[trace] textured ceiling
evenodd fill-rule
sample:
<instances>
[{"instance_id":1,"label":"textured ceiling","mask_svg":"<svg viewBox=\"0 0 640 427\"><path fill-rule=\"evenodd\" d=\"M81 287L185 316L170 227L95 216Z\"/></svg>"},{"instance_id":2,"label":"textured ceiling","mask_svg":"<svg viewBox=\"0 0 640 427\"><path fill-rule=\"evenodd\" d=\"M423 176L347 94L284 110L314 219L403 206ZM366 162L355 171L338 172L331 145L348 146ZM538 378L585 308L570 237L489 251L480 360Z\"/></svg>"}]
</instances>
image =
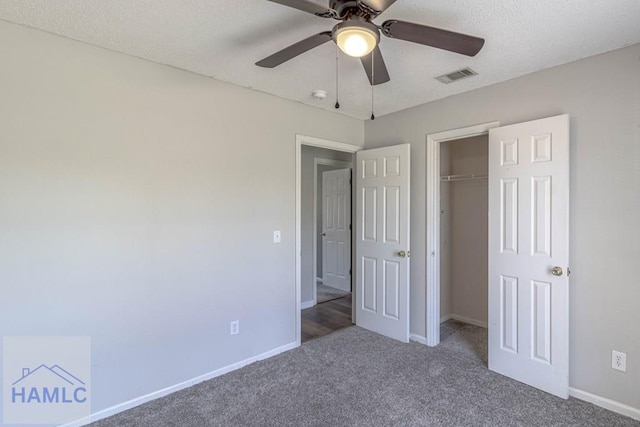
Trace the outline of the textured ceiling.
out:
<instances>
[{"instance_id":1,"label":"textured ceiling","mask_svg":"<svg viewBox=\"0 0 640 427\"><path fill-rule=\"evenodd\" d=\"M0 19L40 29L84 42L158 62L332 111L335 100L335 44L328 43L312 50L274 69L255 67L255 62L305 37L330 29L337 21L321 18L264 0L1 0ZM407 42L382 37L380 46L392 81L375 87L375 113L379 116L437 99L640 42L640 0L399 0L374 22L395 18L447 29L486 38L485 46L476 57L471 58ZM371 115L371 90L359 60L341 55L339 63L340 113L363 119ZM480 75L448 85L435 81L434 77L469 66ZM313 89L326 89L330 95L321 102L310 95ZM326 6L329 0L316 2Z\"/></svg>"}]
</instances>

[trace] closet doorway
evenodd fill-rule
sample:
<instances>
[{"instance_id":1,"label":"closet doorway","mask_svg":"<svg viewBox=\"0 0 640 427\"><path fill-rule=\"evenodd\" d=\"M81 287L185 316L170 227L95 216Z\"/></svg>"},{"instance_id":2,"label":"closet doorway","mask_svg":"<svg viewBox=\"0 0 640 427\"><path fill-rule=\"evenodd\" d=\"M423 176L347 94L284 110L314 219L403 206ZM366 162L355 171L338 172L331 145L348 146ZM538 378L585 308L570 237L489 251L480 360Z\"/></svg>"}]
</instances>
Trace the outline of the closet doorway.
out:
<instances>
[{"instance_id":1,"label":"closet doorway","mask_svg":"<svg viewBox=\"0 0 640 427\"><path fill-rule=\"evenodd\" d=\"M486 297L488 288L487 271L488 211L487 207L488 181L488 132L500 125L497 121L427 135L427 201L426 306L425 345L434 346L439 345L442 320L454 319L487 326L488 301ZM471 254L465 249L466 237L457 230L452 230L452 220L472 231L476 245L485 245L482 250L471 255L473 264L479 266L477 271L459 265L461 257ZM471 206L475 203L482 204L482 194L484 194L484 209L471 212L459 212L460 207ZM451 281L453 275L456 281L473 277L472 285L465 283L454 288ZM465 199L464 194L472 192L467 187L481 190L470 199ZM483 298L465 294L471 285L476 294L484 294ZM457 253L451 253L451 244L456 244ZM444 208L442 204L441 190L444 190ZM441 249L446 253L441 264ZM441 219L446 222L441 230ZM463 242L461 247L459 242L461 236ZM454 194L450 192L455 185ZM480 226L478 221L484 221Z\"/></svg>"},{"instance_id":2,"label":"closet doorway","mask_svg":"<svg viewBox=\"0 0 640 427\"><path fill-rule=\"evenodd\" d=\"M449 319L486 328L488 320L488 204L488 135L484 134L472 137L448 141L440 143L440 303L441 336L452 323L444 324Z\"/></svg>"}]
</instances>

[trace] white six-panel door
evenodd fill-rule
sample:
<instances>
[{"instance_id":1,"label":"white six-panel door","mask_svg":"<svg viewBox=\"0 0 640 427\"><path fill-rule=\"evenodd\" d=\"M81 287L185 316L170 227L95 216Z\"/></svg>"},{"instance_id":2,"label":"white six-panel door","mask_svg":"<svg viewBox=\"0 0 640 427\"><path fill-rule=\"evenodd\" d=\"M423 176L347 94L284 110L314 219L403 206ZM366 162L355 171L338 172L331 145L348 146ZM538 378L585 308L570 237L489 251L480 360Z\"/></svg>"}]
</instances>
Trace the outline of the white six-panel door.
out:
<instances>
[{"instance_id":1,"label":"white six-panel door","mask_svg":"<svg viewBox=\"0 0 640 427\"><path fill-rule=\"evenodd\" d=\"M565 115L492 129L489 133L489 369L561 397L568 398L568 338L569 284L568 273L569 249L569 117Z\"/></svg>"},{"instance_id":2,"label":"white six-panel door","mask_svg":"<svg viewBox=\"0 0 640 427\"><path fill-rule=\"evenodd\" d=\"M404 342L408 342L409 336L409 183L410 148L408 144L361 151L356 154L356 211L356 321L357 325Z\"/></svg>"},{"instance_id":3,"label":"white six-panel door","mask_svg":"<svg viewBox=\"0 0 640 427\"><path fill-rule=\"evenodd\" d=\"M323 223L322 227L323 273L323 284L346 291L351 291L351 203L351 169L339 169L323 172L322 183L322 217Z\"/></svg>"}]
</instances>

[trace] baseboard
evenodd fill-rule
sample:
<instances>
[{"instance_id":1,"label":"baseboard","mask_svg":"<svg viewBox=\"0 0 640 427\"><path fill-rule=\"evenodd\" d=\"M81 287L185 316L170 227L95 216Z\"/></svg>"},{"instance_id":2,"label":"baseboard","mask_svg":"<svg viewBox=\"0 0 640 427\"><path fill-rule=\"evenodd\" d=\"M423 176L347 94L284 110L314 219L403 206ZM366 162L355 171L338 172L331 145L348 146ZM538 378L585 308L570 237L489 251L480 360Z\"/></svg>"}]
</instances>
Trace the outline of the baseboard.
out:
<instances>
[{"instance_id":1,"label":"baseboard","mask_svg":"<svg viewBox=\"0 0 640 427\"><path fill-rule=\"evenodd\" d=\"M323 283L323 278L321 277L317 277L316 280L318 283Z\"/></svg>"},{"instance_id":2,"label":"baseboard","mask_svg":"<svg viewBox=\"0 0 640 427\"><path fill-rule=\"evenodd\" d=\"M315 304L313 300L309 300L311 301L302 302L300 307L301 309L301 310L313 307Z\"/></svg>"},{"instance_id":3,"label":"baseboard","mask_svg":"<svg viewBox=\"0 0 640 427\"><path fill-rule=\"evenodd\" d=\"M581 390L571 387L569 389L569 395L576 398L593 404L616 413L627 416L633 419L640 421L640 409L606 398Z\"/></svg>"},{"instance_id":4,"label":"baseboard","mask_svg":"<svg viewBox=\"0 0 640 427\"><path fill-rule=\"evenodd\" d=\"M440 323L444 323L446 321L451 319L452 318L450 314L448 315L446 315L440 318Z\"/></svg>"},{"instance_id":5,"label":"baseboard","mask_svg":"<svg viewBox=\"0 0 640 427\"><path fill-rule=\"evenodd\" d=\"M451 314L441 319L441 322L451 319L454 320L472 325L473 325L487 329L488 327L487 322L484 322L469 318L466 317L453 314Z\"/></svg>"},{"instance_id":6,"label":"baseboard","mask_svg":"<svg viewBox=\"0 0 640 427\"><path fill-rule=\"evenodd\" d=\"M255 362L269 358L297 347L297 342L293 342L266 352L229 365L186 381L171 386L105 409L94 413L88 416L63 425L61 427L70 427L83 426L111 416L151 401L211 379L241 368Z\"/></svg>"},{"instance_id":7,"label":"baseboard","mask_svg":"<svg viewBox=\"0 0 640 427\"><path fill-rule=\"evenodd\" d=\"M426 345L426 337L411 333L409 337L411 341Z\"/></svg>"},{"instance_id":8,"label":"baseboard","mask_svg":"<svg viewBox=\"0 0 640 427\"><path fill-rule=\"evenodd\" d=\"M327 285L323 285L333 289L344 292L352 292L351 289L343 289L338 287Z\"/></svg>"}]
</instances>

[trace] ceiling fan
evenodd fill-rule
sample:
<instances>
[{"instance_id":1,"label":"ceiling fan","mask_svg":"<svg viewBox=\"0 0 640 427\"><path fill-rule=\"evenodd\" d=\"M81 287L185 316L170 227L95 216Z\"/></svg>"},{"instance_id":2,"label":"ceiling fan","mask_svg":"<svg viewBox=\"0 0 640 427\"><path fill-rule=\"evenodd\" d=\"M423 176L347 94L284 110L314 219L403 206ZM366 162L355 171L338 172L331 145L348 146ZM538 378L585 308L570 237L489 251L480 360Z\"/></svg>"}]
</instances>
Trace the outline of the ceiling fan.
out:
<instances>
[{"instance_id":1,"label":"ceiling fan","mask_svg":"<svg viewBox=\"0 0 640 427\"><path fill-rule=\"evenodd\" d=\"M399 20L387 20L379 26L371 21L376 18L397 0L330 0L328 9L308 0L268 0L276 3L287 6L325 18L331 18L341 21L330 31L325 31L311 36L279 51L257 62L260 67L273 68L303 53L327 42L333 40L346 55L360 58L371 85L376 85L387 82L390 78L379 47L380 33L388 37L417 43L469 56L475 56L484 45L484 39L433 27Z\"/></svg>"}]
</instances>

